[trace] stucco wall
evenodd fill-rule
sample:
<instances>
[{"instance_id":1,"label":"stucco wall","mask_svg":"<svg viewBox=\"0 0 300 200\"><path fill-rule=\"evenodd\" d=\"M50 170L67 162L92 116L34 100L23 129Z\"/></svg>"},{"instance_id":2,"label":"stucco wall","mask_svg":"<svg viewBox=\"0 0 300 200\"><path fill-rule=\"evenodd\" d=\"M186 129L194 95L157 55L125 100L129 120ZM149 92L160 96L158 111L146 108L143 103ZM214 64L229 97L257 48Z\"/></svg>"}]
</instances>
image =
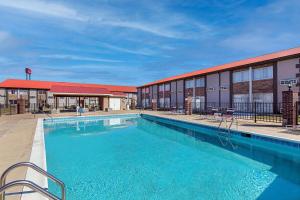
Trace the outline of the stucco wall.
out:
<instances>
[{"instance_id":1,"label":"stucco wall","mask_svg":"<svg viewBox=\"0 0 300 200\"><path fill-rule=\"evenodd\" d=\"M171 107L176 107L176 91L177 93L176 88L176 81L172 81L174 82L171 82Z\"/></svg>"},{"instance_id":2,"label":"stucco wall","mask_svg":"<svg viewBox=\"0 0 300 200\"><path fill-rule=\"evenodd\" d=\"M278 69L278 83L277 81L278 87L277 89L278 93L278 102L282 102L282 91L284 91L288 89L288 88L289 87L280 85L280 80L287 79L296 79L296 74L299 73L299 69L297 67L296 69L296 64L299 64L299 60L300 58L294 58L296 59L292 59L281 61L280 60L277 64ZM295 86L293 86L292 89L295 92L299 92L299 87Z\"/></svg>"},{"instance_id":3,"label":"stucco wall","mask_svg":"<svg viewBox=\"0 0 300 200\"><path fill-rule=\"evenodd\" d=\"M6 93L5 89L0 89L0 104L5 104L6 103L5 100L6 100L5 97L5 93Z\"/></svg>"},{"instance_id":4,"label":"stucco wall","mask_svg":"<svg viewBox=\"0 0 300 200\"><path fill-rule=\"evenodd\" d=\"M137 106L140 107L142 106L142 90L143 89L139 88L137 90Z\"/></svg>"},{"instance_id":5,"label":"stucco wall","mask_svg":"<svg viewBox=\"0 0 300 200\"><path fill-rule=\"evenodd\" d=\"M183 108L184 106L184 82L183 80L179 80L178 82L177 80L177 100L178 106L179 108Z\"/></svg>"},{"instance_id":6,"label":"stucco wall","mask_svg":"<svg viewBox=\"0 0 300 200\"><path fill-rule=\"evenodd\" d=\"M152 90L152 86L150 86L149 89L149 102L151 103L152 102L153 94Z\"/></svg>"},{"instance_id":7,"label":"stucco wall","mask_svg":"<svg viewBox=\"0 0 300 200\"><path fill-rule=\"evenodd\" d=\"M30 104L34 104L37 103L37 91L35 90L30 90L29 95L30 95L29 99L31 100L29 100Z\"/></svg>"},{"instance_id":8,"label":"stucco wall","mask_svg":"<svg viewBox=\"0 0 300 200\"><path fill-rule=\"evenodd\" d=\"M226 87L226 89L220 90L220 99L221 103L230 103L230 72L228 71L224 72L223 71L220 75L220 77L221 81L220 86Z\"/></svg>"},{"instance_id":9,"label":"stucco wall","mask_svg":"<svg viewBox=\"0 0 300 200\"><path fill-rule=\"evenodd\" d=\"M48 104L53 105L54 104L54 100L53 93L48 91L47 92L47 102Z\"/></svg>"},{"instance_id":10,"label":"stucco wall","mask_svg":"<svg viewBox=\"0 0 300 200\"><path fill-rule=\"evenodd\" d=\"M158 87L157 89L157 87L159 86L155 85L153 87L153 99L157 99L157 94L158 96L157 92Z\"/></svg>"},{"instance_id":11,"label":"stucco wall","mask_svg":"<svg viewBox=\"0 0 300 200\"><path fill-rule=\"evenodd\" d=\"M66 106L66 98L64 97L58 97L58 107L62 107Z\"/></svg>"},{"instance_id":12,"label":"stucco wall","mask_svg":"<svg viewBox=\"0 0 300 200\"><path fill-rule=\"evenodd\" d=\"M216 74L207 75L207 88L213 88L216 90L212 91L207 90L207 102L210 103L218 103L219 101L219 75L218 73L214 73Z\"/></svg>"}]
</instances>

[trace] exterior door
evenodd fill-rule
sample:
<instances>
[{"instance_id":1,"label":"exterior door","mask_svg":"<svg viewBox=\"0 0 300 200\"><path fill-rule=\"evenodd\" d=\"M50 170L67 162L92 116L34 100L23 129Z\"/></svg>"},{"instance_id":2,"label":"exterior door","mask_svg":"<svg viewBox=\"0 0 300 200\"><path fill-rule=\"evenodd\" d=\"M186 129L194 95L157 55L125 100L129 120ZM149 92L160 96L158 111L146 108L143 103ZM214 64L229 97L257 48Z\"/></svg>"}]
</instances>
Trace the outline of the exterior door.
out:
<instances>
[{"instance_id":1,"label":"exterior door","mask_svg":"<svg viewBox=\"0 0 300 200\"><path fill-rule=\"evenodd\" d=\"M121 99L119 98L110 98L109 101L109 107L113 110L121 110Z\"/></svg>"}]
</instances>

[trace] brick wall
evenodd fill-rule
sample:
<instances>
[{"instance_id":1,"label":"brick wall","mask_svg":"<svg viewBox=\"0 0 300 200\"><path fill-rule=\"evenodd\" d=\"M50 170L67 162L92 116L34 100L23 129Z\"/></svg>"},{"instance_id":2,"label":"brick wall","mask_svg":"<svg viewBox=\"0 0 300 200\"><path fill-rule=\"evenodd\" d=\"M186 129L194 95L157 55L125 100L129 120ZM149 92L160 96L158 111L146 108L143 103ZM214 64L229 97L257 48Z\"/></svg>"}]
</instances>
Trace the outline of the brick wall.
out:
<instances>
[{"instance_id":1,"label":"brick wall","mask_svg":"<svg viewBox=\"0 0 300 200\"><path fill-rule=\"evenodd\" d=\"M298 69L299 71L299 73L296 74L296 76L298 79L297 87L299 87L298 97L298 101L300 101L300 59L299 60L299 64L296 64L296 69Z\"/></svg>"},{"instance_id":2,"label":"brick wall","mask_svg":"<svg viewBox=\"0 0 300 200\"><path fill-rule=\"evenodd\" d=\"M126 110L127 109L126 106L126 98L121 98L120 109L122 110Z\"/></svg>"},{"instance_id":3,"label":"brick wall","mask_svg":"<svg viewBox=\"0 0 300 200\"><path fill-rule=\"evenodd\" d=\"M104 110L109 107L109 98L107 97L103 97L103 108L102 106L103 110Z\"/></svg>"},{"instance_id":4,"label":"brick wall","mask_svg":"<svg viewBox=\"0 0 300 200\"><path fill-rule=\"evenodd\" d=\"M205 96L205 88L203 87L199 87L195 88L195 96Z\"/></svg>"},{"instance_id":5,"label":"brick wall","mask_svg":"<svg viewBox=\"0 0 300 200\"><path fill-rule=\"evenodd\" d=\"M249 92L249 82L240 82L238 83L234 83L233 86L233 94L248 94Z\"/></svg>"},{"instance_id":6,"label":"brick wall","mask_svg":"<svg viewBox=\"0 0 300 200\"><path fill-rule=\"evenodd\" d=\"M158 98L163 98L164 94L163 90L162 92L161 90L158 95L160 97Z\"/></svg>"},{"instance_id":7,"label":"brick wall","mask_svg":"<svg viewBox=\"0 0 300 200\"><path fill-rule=\"evenodd\" d=\"M252 84L252 89L253 93L273 93L273 79L269 79L265 80L261 80L253 81Z\"/></svg>"},{"instance_id":8,"label":"brick wall","mask_svg":"<svg viewBox=\"0 0 300 200\"><path fill-rule=\"evenodd\" d=\"M170 91L166 91L165 90L164 95L166 98L171 96L171 92Z\"/></svg>"}]
</instances>

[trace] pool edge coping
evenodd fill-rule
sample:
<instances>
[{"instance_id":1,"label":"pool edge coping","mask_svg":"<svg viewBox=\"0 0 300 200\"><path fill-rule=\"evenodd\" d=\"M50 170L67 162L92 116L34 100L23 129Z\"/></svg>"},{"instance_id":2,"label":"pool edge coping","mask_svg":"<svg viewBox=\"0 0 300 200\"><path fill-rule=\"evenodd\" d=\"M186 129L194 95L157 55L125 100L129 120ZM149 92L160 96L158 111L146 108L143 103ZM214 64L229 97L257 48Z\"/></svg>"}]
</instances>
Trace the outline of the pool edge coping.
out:
<instances>
[{"instance_id":1,"label":"pool edge coping","mask_svg":"<svg viewBox=\"0 0 300 200\"><path fill-rule=\"evenodd\" d=\"M44 134L43 119L45 118L38 118L37 122L34 136L32 146L29 162L31 162L42 168L43 170L47 171L46 152ZM26 172L26 180L29 180L44 188L48 188L48 181L47 177L40 175L36 176L38 175L32 169L28 168ZM20 199L23 200L46 200L48 199L44 197L38 193L25 193L31 190L25 186L23 189L23 194L22 194Z\"/></svg>"},{"instance_id":2,"label":"pool edge coping","mask_svg":"<svg viewBox=\"0 0 300 200\"><path fill-rule=\"evenodd\" d=\"M263 137L275 140L282 140L287 142L296 143L300 145L300 140L297 140L275 136L267 135L262 133L249 131L237 130L233 129L230 131L237 132L246 134L250 134L259 137ZM154 117L156 117L168 120L172 120L174 121L186 123L198 126L204 126L210 128L215 129L219 128L216 126L199 123L194 122L186 120L178 119L169 118L164 116L159 116L151 114L147 114L143 113L140 115L148 115ZM226 129L222 128L220 129L224 130Z\"/></svg>"}]
</instances>

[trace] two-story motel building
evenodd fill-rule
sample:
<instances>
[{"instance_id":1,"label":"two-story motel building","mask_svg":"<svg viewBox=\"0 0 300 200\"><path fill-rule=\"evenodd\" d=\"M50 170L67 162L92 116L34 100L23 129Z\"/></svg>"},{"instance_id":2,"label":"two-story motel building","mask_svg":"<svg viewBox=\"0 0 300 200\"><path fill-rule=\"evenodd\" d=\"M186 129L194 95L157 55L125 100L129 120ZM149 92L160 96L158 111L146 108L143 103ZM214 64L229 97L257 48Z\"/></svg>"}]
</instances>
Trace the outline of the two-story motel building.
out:
<instances>
[{"instance_id":1,"label":"two-story motel building","mask_svg":"<svg viewBox=\"0 0 300 200\"><path fill-rule=\"evenodd\" d=\"M236 102L267 102L275 104L282 102L282 91L287 90L287 85L281 83L291 81L294 83L292 89L295 92L299 93L300 64L300 47L251 58L196 71L155 81L142 86L138 88L138 94L137 98L139 107L150 108L153 101L157 102L158 109L164 109L175 108L179 109L184 107L184 99L189 96L193 97L193 101L202 102L206 107L210 102L220 106L226 104L231 105Z\"/></svg>"}]
</instances>

